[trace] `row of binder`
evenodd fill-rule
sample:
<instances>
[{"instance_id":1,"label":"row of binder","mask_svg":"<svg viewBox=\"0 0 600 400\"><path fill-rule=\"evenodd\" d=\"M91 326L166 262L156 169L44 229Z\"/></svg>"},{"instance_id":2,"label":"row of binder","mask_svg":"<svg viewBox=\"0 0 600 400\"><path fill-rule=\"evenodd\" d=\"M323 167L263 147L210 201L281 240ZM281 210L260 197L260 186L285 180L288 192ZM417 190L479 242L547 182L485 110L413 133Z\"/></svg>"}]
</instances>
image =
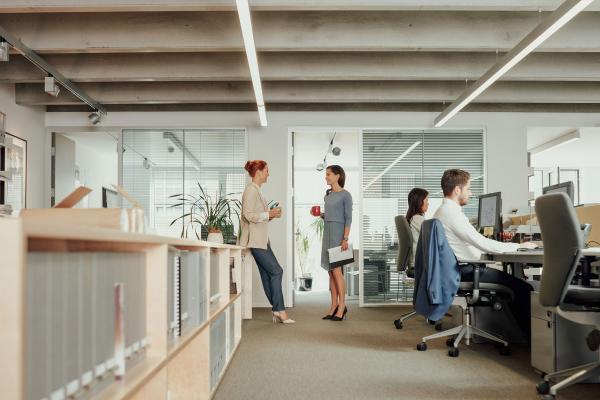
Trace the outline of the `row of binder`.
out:
<instances>
[{"instance_id":1,"label":"row of binder","mask_svg":"<svg viewBox=\"0 0 600 400\"><path fill-rule=\"evenodd\" d=\"M96 252L74 253L56 253L34 252L27 255L27 398L32 400L49 399L57 400L75 396L79 399L89 398L113 381L116 368L123 364L119 354L125 356L127 368L142 359L146 348L145 257L143 253L108 253ZM119 320L122 325L122 335L118 334ZM123 307L116 306L118 301Z\"/></svg>"}]
</instances>

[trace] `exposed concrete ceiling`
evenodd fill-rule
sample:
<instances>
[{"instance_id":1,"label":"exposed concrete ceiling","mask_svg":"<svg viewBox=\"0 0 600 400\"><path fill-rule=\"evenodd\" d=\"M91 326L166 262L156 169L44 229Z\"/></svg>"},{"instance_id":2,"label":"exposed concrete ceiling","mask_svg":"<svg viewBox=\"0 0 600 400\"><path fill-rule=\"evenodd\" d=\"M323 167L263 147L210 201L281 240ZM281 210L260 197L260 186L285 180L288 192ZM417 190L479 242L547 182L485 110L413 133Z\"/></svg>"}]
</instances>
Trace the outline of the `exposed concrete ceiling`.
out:
<instances>
[{"instance_id":1,"label":"exposed concrete ceiling","mask_svg":"<svg viewBox=\"0 0 600 400\"><path fill-rule=\"evenodd\" d=\"M471 11L475 10L498 11L551 11L558 7L562 0L456 0L452 1L444 0L342 0L248 0L254 10L267 10L271 11L288 10L334 10L338 11L353 10L456 10ZM8 0L3 0L3 12L66 12L99 11L107 12L142 11L230 11L235 9L235 0L171 0L167 2L162 0ZM600 4L592 4L588 10L600 11Z\"/></svg>"},{"instance_id":2,"label":"exposed concrete ceiling","mask_svg":"<svg viewBox=\"0 0 600 400\"><path fill-rule=\"evenodd\" d=\"M329 0L251 0L253 25L267 109L382 109L439 110L479 77L538 24L541 18L560 4L560 0L459 0L455 1ZM254 109L255 103L234 0L173 0L167 3L161 0L4 0L0 4L0 25L42 56L68 78L78 83L92 96L110 109L136 109L151 106L155 109L190 109L191 105L206 109ZM600 2L595 2L481 96L468 110L504 111L508 110L599 111L600 104ZM41 85L44 75L20 55L12 53L10 63L0 63L0 82L16 83L16 102L25 105L48 105L50 110L81 109L80 103L64 89L57 98L46 94Z\"/></svg>"}]
</instances>

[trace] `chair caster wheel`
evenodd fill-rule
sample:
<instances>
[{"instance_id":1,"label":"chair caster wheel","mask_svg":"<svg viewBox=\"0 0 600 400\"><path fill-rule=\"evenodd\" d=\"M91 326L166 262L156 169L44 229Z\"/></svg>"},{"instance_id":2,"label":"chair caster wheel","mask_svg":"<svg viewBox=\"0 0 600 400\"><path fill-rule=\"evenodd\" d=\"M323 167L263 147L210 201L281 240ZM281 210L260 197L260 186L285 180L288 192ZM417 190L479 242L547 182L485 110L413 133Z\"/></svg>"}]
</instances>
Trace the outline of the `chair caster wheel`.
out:
<instances>
[{"instance_id":1,"label":"chair caster wheel","mask_svg":"<svg viewBox=\"0 0 600 400\"><path fill-rule=\"evenodd\" d=\"M451 337L446 340L446 346L449 347L453 347L454 345L455 338Z\"/></svg>"},{"instance_id":2,"label":"chair caster wheel","mask_svg":"<svg viewBox=\"0 0 600 400\"><path fill-rule=\"evenodd\" d=\"M442 322L439 322L435 324L435 330L438 331L442 331Z\"/></svg>"},{"instance_id":3,"label":"chair caster wheel","mask_svg":"<svg viewBox=\"0 0 600 400\"><path fill-rule=\"evenodd\" d=\"M427 350L427 346L426 342L422 342L418 344L417 345L417 350L420 351L425 351Z\"/></svg>"},{"instance_id":4,"label":"chair caster wheel","mask_svg":"<svg viewBox=\"0 0 600 400\"><path fill-rule=\"evenodd\" d=\"M539 394L546 395L549 393L550 389L550 387L549 382L545 381L541 381L536 385L536 389L538 393Z\"/></svg>"},{"instance_id":5,"label":"chair caster wheel","mask_svg":"<svg viewBox=\"0 0 600 400\"><path fill-rule=\"evenodd\" d=\"M499 353L504 356L507 356L511 355L511 348L507 346L503 346L500 350Z\"/></svg>"},{"instance_id":6,"label":"chair caster wheel","mask_svg":"<svg viewBox=\"0 0 600 400\"><path fill-rule=\"evenodd\" d=\"M431 325L434 325L436 322L437 321L429 320L428 318L427 322Z\"/></svg>"},{"instance_id":7,"label":"chair caster wheel","mask_svg":"<svg viewBox=\"0 0 600 400\"><path fill-rule=\"evenodd\" d=\"M399 319L398 319L394 321L394 326L395 324L396 329L401 329L403 328L403 324L401 320Z\"/></svg>"},{"instance_id":8,"label":"chair caster wheel","mask_svg":"<svg viewBox=\"0 0 600 400\"><path fill-rule=\"evenodd\" d=\"M448 356L453 357L458 357L459 355L459 349L454 347L451 347L448 351Z\"/></svg>"}]
</instances>

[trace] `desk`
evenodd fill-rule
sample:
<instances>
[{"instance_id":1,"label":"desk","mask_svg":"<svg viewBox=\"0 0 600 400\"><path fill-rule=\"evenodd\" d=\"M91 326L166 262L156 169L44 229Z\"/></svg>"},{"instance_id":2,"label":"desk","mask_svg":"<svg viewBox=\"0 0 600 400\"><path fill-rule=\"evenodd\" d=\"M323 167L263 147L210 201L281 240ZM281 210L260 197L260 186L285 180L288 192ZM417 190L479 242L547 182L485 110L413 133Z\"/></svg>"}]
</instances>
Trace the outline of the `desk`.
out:
<instances>
[{"instance_id":1,"label":"desk","mask_svg":"<svg viewBox=\"0 0 600 400\"><path fill-rule=\"evenodd\" d=\"M543 265L543 257L544 253L543 250L532 250L530 251L518 251L495 254L486 254L486 258L490 260L506 263L517 263L539 265ZM582 250L582 255L585 257L589 257L596 258L600 257L600 247L591 247Z\"/></svg>"},{"instance_id":2,"label":"desk","mask_svg":"<svg viewBox=\"0 0 600 400\"><path fill-rule=\"evenodd\" d=\"M532 250L530 251L518 251L495 254L485 254L486 259L503 263L505 272L507 271L507 265L512 264L512 272L514 276L523 277L523 269L525 265L535 265L542 266L543 264L544 250ZM587 280L584 278L583 286L589 286L590 263L596 259L600 258L600 247L590 247L582 250L583 276L587 276Z\"/></svg>"}]
</instances>

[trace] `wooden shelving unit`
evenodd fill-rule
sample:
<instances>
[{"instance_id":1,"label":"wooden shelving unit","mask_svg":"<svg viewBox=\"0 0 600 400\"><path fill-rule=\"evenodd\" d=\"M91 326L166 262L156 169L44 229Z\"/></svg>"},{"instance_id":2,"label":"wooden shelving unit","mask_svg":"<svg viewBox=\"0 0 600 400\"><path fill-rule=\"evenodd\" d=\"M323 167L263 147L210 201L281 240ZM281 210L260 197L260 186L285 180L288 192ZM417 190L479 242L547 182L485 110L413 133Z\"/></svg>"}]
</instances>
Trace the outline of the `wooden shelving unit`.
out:
<instances>
[{"instance_id":1,"label":"wooden shelving unit","mask_svg":"<svg viewBox=\"0 0 600 400\"><path fill-rule=\"evenodd\" d=\"M0 329L0 353L4 355L0 368L0 386L6 398L23 399L209 399L213 396L240 342L242 320L251 318L252 262L247 250L241 247L150 235L132 234L106 229L64 224L36 223L28 219L0 218L0 313L3 317L3 325ZM230 295L231 278L238 292ZM118 376L119 366L125 367L125 374ZM124 298L123 305L114 299Z\"/></svg>"}]
</instances>

